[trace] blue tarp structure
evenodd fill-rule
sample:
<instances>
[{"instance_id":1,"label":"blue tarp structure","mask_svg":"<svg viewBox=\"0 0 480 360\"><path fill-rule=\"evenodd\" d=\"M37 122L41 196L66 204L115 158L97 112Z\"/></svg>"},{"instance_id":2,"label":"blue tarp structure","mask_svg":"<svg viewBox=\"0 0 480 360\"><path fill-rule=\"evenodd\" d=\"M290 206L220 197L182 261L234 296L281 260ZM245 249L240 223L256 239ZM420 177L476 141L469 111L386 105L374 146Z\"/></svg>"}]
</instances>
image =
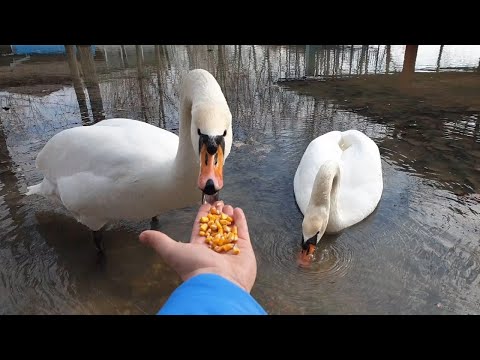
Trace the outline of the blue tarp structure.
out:
<instances>
[{"instance_id":1,"label":"blue tarp structure","mask_svg":"<svg viewBox=\"0 0 480 360\"><path fill-rule=\"evenodd\" d=\"M65 49L64 45L11 45L13 53L17 55L45 54L61 54L65 53ZM96 52L95 51L95 45L91 45L92 53Z\"/></svg>"}]
</instances>

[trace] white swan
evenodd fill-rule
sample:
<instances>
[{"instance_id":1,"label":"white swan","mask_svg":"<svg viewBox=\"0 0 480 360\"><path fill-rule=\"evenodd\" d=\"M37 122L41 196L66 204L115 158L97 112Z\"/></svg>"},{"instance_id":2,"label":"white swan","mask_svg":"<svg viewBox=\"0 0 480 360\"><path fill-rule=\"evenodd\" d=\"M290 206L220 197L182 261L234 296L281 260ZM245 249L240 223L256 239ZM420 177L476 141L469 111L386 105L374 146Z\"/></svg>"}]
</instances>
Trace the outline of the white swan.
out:
<instances>
[{"instance_id":1,"label":"white swan","mask_svg":"<svg viewBox=\"0 0 480 360\"><path fill-rule=\"evenodd\" d=\"M325 233L336 233L363 220L374 211L380 200L383 190L383 183L381 161L379 150L376 144L369 137L357 130L333 131L320 136L312 141L308 146L300 162L294 177L294 190L297 203L304 216L302 225L303 239L302 247L304 255L311 259L316 248L318 242Z\"/></svg>"},{"instance_id":2,"label":"white swan","mask_svg":"<svg viewBox=\"0 0 480 360\"><path fill-rule=\"evenodd\" d=\"M230 152L232 144L232 117L226 100L216 80L207 70L195 69L187 74L182 85L179 136L149 124L135 120L117 118L105 120L91 126L83 126L64 130L51 138L37 156L36 167L43 172L44 178L41 183L29 187L26 195L37 194L58 200L69 210L76 219L94 231L94 238L98 249L103 250L99 231L109 220L139 220L154 217L168 210L192 205L200 201L200 188L206 195L216 195L223 186L223 165Z\"/></svg>"}]
</instances>

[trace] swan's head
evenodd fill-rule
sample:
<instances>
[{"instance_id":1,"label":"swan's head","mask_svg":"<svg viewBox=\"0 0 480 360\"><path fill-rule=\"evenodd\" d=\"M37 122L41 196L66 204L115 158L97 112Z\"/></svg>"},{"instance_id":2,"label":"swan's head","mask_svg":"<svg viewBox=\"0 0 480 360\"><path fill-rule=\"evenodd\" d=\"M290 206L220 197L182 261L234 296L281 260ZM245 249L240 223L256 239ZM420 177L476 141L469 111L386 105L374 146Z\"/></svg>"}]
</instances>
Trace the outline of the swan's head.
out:
<instances>
[{"instance_id":1,"label":"swan's head","mask_svg":"<svg viewBox=\"0 0 480 360\"><path fill-rule=\"evenodd\" d=\"M307 212L302 224L302 231L303 235L302 242L302 247L301 260L304 262L310 262L313 258L316 247L319 241L322 237L325 232L327 225L328 217L325 217L318 214L310 214Z\"/></svg>"},{"instance_id":2,"label":"swan's head","mask_svg":"<svg viewBox=\"0 0 480 360\"><path fill-rule=\"evenodd\" d=\"M192 143L199 159L200 169L198 180L198 187L205 195L213 195L218 193L223 187L223 167L226 159L230 152L232 144L232 117L228 107L208 105L210 106L199 106L192 109L192 118L191 133Z\"/></svg>"}]
</instances>

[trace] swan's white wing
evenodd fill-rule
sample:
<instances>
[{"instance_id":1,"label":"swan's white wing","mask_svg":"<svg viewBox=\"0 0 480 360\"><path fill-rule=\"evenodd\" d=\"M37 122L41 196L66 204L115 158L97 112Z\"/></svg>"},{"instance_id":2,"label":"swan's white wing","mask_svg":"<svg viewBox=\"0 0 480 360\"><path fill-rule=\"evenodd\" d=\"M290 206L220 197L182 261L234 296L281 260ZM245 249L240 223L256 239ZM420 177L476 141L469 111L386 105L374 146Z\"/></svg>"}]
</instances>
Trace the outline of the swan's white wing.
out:
<instances>
[{"instance_id":1,"label":"swan's white wing","mask_svg":"<svg viewBox=\"0 0 480 360\"><path fill-rule=\"evenodd\" d=\"M316 138L309 144L303 155L296 172L294 179L294 187L295 197L298 205L303 214L304 214L310 200L313 184L316 176L321 166L325 161L334 159L339 160L342 153L342 151L338 144L341 137L341 132L337 131L332 131Z\"/></svg>"},{"instance_id":2,"label":"swan's white wing","mask_svg":"<svg viewBox=\"0 0 480 360\"><path fill-rule=\"evenodd\" d=\"M383 190L383 183L380 154L377 145L368 137L362 133L355 130L350 130L342 133L342 138L345 144L350 145L343 153L341 159L341 175L338 206L339 206L344 222L343 226L349 226L357 222L362 220L372 212L378 204Z\"/></svg>"},{"instance_id":3,"label":"swan's white wing","mask_svg":"<svg viewBox=\"0 0 480 360\"><path fill-rule=\"evenodd\" d=\"M133 213L142 211L132 204L141 203L141 197L148 197L148 184L137 185L139 182L154 181L161 183L164 179L160 176L154 179L141 176L149 173L150 169L162 167L169 169L175 157L178 146L178 137L174 134L151 125L133 120L113 119L93 126L70 128L56 135L47 143L37 157L37 165L49 181L56 185L57 194L67 208L75 214L86 214L95 219L113 217L118 213L122 214L127 210ZM78 219L90 226L88 219Z\"/></svg>"},{"instance_id":4,"label":"swan's white wing","mask_svg":"<svg viewBox=\"0 0 480 360\"><path fill-rule=\"evenodd\" d=\"M104 120L113 125L99 123L93 126L77 127L65 130L52 137L38 155L36 162L37 166L51 181L64 176L69 176L85 171L102 176L112 176L117 177L124 176L133 170L138 170L136 166L149 166L143 162L147 159L157 162L172 161L178 148L178 138L175 134L151 125L133 120L119 122L114 126L113 120L124 120L122 119Z\"/></svg>"}]
</instances>

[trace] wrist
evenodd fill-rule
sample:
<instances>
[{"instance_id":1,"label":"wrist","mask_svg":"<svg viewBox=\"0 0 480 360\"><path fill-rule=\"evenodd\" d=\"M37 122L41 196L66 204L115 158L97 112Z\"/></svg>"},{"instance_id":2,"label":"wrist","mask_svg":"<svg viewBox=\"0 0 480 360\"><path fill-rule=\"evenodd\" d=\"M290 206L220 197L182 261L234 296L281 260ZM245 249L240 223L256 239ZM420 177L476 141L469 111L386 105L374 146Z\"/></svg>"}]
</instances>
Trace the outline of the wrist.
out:
<instances>
[{"instance_id":1,"label":"wrist","mask_svg":"<svg viewBox=\"0 0 480 360\"><path fill-rule=\"evenodd\" d=\"M214 274L220 276L229 281L240 287L242 289L249 293L251 289L246 287L239 282L233 277L229 275L224 272L220 271L216 268L211 267L213 268L204 268L196 270L181 277L184 282L193 277L202 274Z\"/></svg>"}]
</instances>

